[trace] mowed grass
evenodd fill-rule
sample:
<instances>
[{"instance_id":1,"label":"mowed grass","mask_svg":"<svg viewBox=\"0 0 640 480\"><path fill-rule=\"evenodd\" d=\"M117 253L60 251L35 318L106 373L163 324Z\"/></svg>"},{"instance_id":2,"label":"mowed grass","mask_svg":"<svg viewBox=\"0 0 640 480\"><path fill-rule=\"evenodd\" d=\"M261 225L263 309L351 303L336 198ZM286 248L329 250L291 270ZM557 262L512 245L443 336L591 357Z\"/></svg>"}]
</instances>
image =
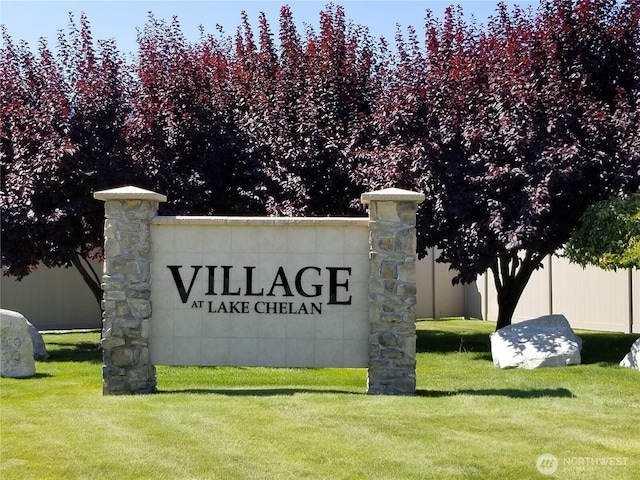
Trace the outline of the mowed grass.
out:
<instances>
[{"instance_id":1,"label":"mowed grass","mask_svg":"<svg viewBox=\"0 0 640 480\"><path fill-rule=\"evenodd\" d=\"M158 394L135 396L101 396L101 358L98 333L44 335L52 359L38 363L35 379L0 379L0 479L8 479L384 479L525 479L534 478L591 479L640 479L640 437L637 422L640 411L640 372L617 366L637 336L577 331L584 339L583 365L532 371L496 369L491 362L488 335L495 325L478 321L448 320L418 322L417 396L411 397L374 396L366 394L366 369L300 369L157 367ZM547 452L559 459L556 474L544 477L536 468L537 457Z\"/></svg>"}]
</instances>

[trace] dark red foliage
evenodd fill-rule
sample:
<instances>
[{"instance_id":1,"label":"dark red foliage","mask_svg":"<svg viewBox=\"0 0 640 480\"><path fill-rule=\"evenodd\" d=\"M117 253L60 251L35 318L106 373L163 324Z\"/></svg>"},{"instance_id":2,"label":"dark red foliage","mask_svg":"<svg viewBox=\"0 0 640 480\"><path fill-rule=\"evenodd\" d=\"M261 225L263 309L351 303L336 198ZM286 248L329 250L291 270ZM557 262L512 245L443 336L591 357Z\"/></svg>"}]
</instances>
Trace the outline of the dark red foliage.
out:
<instances>
[{"instance_id":1,"label":"dark red foliage","mask_svg":"<svg viewBox=\"0 0 640 480\"><path fill-rule=\"evenodd\" d=\"M509 324L518 300L533 271L541 266L542 259L562 246L587 206L599 200L638 188L640 181L640 154L637 143L640 92L639 9L637 0L619 4L613 0L551 0L533 14L501 5L486 30L465 22L460 12L450 9L442 24L427 18L424 48L419 48L414 41L400 44L396 78L378 106L377 117L379 147L366 167L365 176L375 179L374 184L418 184L428 197L419 210L419 253L425 255L429 247L436 246L441 250L440 260L449 263L458 272L453 282L470 282L489 268L493 272L498 293L499 312L498 327Z\"/></svg>"},{"instance_id":2,"label":"dark red foliage","mask_svg":"<svg viewBox=\"0 0 640 480\"><path fill-rule=\"evenodd\" d=\"M243 143L238 137L239 133L234 113L239 99L233 90L230 53L211 36L194 45L186 41L176 18L170 25L151 17L138 38L139 46L136 77L131 98L132 112L127 127L127 142L128 152L138 170L136 184L166 194L171 201L162 207L168 212L186 214L234 214L260 211L253 191L259 166L251 157L246 155Z\"/></svg>"},{"instance_id":3,"label":"dark red foliage","mask_svg":"<svg viewBox=\"0 0 640 480\"><path fill-rule=\"evenodd\" d=\"M279 215L342 215L355 212L352 201L360 197L361 189L352 179L355 166L353 143L371 109L370 83L373 57L369 38L361 29L347 24L342 7L329 6L320 15L320 31L307 30L303 40L297 31L290 8L282 7L280 19L280 52L278 56L266 18L261 19L258 46L254 43L249 24L245 20L236 38L236 67L233 74L240 83L237 90L244 103L238 119L245 146L250 154L259 160L265 180L264 203L269 213Z\"/></svg>"},{"instance_id":4,"label":"dark red foliage","mask_svg":"<svg viewBox=\"0 0 640 480\"><path fill-rule=\"evenodd\" d=\"M123 154L123 128L128 112L125 88L127 81L120 55L112 42L103 42L96 48L91 37L88 21L82 16L79 29L72 20L68 35L60 35L57 59L43 41L35 55L22 43L16 46L3 30L4 45L0 53L0 70L2 165L2 263L4 273L22 278L40 263L50 267L77 265L98 300L101 296L100 281L86 260L100 255L103 217L103 210L92 198L91 192L122 183L127 176L127 162Z\"/></svg>"}]
</instances>

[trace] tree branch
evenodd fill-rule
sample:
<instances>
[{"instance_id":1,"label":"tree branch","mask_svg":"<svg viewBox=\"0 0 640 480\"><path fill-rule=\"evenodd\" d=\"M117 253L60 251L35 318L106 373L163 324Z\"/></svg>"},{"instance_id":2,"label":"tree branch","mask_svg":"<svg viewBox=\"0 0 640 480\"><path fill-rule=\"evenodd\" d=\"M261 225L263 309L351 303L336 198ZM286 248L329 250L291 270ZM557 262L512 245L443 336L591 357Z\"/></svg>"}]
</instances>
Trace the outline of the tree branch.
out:
<instances>
[{"instance_id":1,"label":"tree branch","mask_svg":"<svg viewBox=\"0 0 640 480\"><path fill-rule=\"evenodd\" d=\"M498 263L499 264L497 257L489 267L493 274L494 282L497 291L500 292L502 289L502 282L499 273Z\"/></svg>"},{"instance_id":2,"label":"tree branch","mask_svg":"<svg viewBox=\"0 0 640 480\"><path fill-rule=\"evenodd\" d=\"M502 281L503 287L507 288L509 276L509 260L507 256L502 254L499 258L500 268L500 272L502 277Z\"/></svg>"},{"instance_id":3,"label":"tree branch","mask_svg":"<svg viewBox=\"0 0 640 480\"><path fill-rule=\"evenodd\" d=\"M93 275L95 282L99 285L101 285L102 281L100 277L95 270L92 265L90 261L85 256L78 253L79 257L84 261L90 270L92 275Z\"/></svg>"},{"instance_id":4,"label":"tree branch","mask_svg":"<svg viewBox=\"0 0 640 480\"><path fill-rule=\"evenodd\" d=\"M83 279L90 289L94 296L100 308L101 308L102 296L102 291L100 282L96 280L98 278L96 273L94 269L90 266L89 266L93 274L93 279L87 268L83 264L81 260L81 256L75 251L71 251L71 262L81 275Z\"/></svg>"}]
</instances>

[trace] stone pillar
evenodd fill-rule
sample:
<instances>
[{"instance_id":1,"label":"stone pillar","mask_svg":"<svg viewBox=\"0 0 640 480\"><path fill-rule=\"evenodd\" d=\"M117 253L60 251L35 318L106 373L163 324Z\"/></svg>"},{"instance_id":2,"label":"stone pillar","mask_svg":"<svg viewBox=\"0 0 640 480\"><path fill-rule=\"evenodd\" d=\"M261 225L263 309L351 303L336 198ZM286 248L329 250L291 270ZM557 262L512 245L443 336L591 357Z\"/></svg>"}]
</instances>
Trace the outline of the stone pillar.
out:
<instances>
[{"instance_id":1,"label":"stone pillar","mask_svg":"<svg viewBox=\"0 0 640 480\"><path fill-rule=\"evenodd\" d=\"M148 342L149 322L151 315L150 286L151 248L150 221L157 214L158 204L166 200L166 196L134 187L125 187L116 189L96 192L93 197L105 202L104 255L104 273L102 278L103 298L103 324L101 345L103 349L103 395L151 393L156 389L155 367L150 363Z\"/></svg>"},{"instance_id":2,"label":"stone pillar","mask_svg":"<svg viewBox=\"0 0 640 480\"><path fill-rule=\"evenodd\" d=\"M416 383L415 368L416 339L415 318L416 291L415 276L416 250L416 213L418 205L425 199L424 194L393 188L363 194L361 201L369 206L369 219L370 225L369 248L370 269L369 280L370 322L368 379L367 386L369 394L414 395Z\"/></svg>"}]
</instances>

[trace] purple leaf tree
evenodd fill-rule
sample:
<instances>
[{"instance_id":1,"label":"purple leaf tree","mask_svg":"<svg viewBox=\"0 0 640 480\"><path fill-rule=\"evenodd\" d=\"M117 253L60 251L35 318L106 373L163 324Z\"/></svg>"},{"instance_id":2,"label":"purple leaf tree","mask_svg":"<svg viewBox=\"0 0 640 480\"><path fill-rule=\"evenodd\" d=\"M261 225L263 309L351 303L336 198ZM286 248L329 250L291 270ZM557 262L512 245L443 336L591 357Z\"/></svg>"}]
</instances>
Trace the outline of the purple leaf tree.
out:
<instances>
[{"instance_id":1,"label":"purple leaf tree","mask_svg":"<svg viewBox=\"0 0 640 480\"><path fill-rule=\"evenodd\" d=\"M78 27L71 17L68 34L60 34L57 57L42 40L35 55L24 42L15 46L5 30L0 57L1 126L0 131L2 170L2 264L4 273L21 278L40 265L51 267L77 267L99 303L101 299L100 279L88 260L101 256L103 211L92 198L92 192L118 184L127 177L127 160L123 155L124 127L128 112L126 93L128 81L121 58L112 40L94 45L88 20L83 16Z\"/></svg>"},{"instance_id":2,"label":"purple leaf tree","mask_svg":"<svg viewBox=\"0 0 640 480\"><path fill-rule=\"evenodd\" d=\"M394 74L380 98L375 116L377 148L372 151L361 175L375 185L396 184L407 186L417 183L428 197L419 210L418 245L421 256L435 245L441 252L438 261L447 262L456 272L453 282L473 282L479 274L491 269L497 290L499 310L497 329L509 325L520 297L532 273L542 265L543 258L563 246L586 207L608 197L637 189L640 182L640 154L638 147L640 85L639 6L638 1L590 0L551 0L542 4L535 14L501 5L486 29L466 22L460 10L449 9L443 23L427 17L423 46L411 31L407 41L399 35Z\"/></svg>"}]
</instances>

